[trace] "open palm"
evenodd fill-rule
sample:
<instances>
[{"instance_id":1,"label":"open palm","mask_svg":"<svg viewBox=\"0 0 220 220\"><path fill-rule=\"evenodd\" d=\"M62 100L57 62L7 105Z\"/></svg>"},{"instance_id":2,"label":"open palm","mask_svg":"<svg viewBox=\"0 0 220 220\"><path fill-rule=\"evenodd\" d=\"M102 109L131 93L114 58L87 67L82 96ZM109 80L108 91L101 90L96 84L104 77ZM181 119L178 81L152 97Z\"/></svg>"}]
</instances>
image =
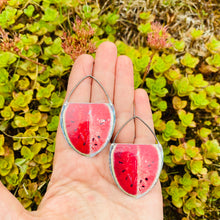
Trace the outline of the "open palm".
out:
<instances>
[{"instance_id":1,"label":"open palm","mask_svg":"<svg viewBox=\"0 0 220 220\"><path fill-rule=\"evenodd\" d=\"M135 199L126 195L118 189L114 182L109 169L109 145L95 157L91 158L84 157L78 154L69 146L64 137L59 126L57 133L55 154L53 172L47 191L37 211L33 212L26 211L16 199L7 190L1 183L0 186L0 219L54 219L90 219L100 219L104 220L113 219L131 219L158 220L163 218L161 189L159 181L156 185L148 194L139 199ZM110 97L115 107L116 115L116 122L115 131L117 131L134 113L139 116L153 128L152 116L147 94L144 90L139 89L134 92L132 63L128 57L122 56L117 57L117 50L114 44L106 42L100 45L97 51L95 62L90 55L81 55L74 64L69 80L67 94L68 94L76 83L85 76L91 74L95 76L103 85ZM128 124L121 132L117 138L116 142L137 143L154 143L154 138L140 122L136 121ZM70 100L76 102L106 102L106 97L102 90L92 80L88 78L75 90Z\"/></svg>"}]
</instances>

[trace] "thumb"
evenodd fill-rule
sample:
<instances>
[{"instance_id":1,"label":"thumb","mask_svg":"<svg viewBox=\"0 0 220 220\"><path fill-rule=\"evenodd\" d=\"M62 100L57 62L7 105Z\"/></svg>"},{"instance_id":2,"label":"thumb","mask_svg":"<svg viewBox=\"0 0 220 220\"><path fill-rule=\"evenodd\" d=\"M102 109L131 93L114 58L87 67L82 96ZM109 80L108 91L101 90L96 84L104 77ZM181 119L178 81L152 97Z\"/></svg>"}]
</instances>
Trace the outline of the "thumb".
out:
<instances>
[{"instance_id":1,"label":"thumb","mask_svg":"<svg viewBox=\"0 0 220 220\"><path fill-rule=\"evenodd\" d=\"M25 219L25 216L27 216L28 212L24 209L20 202L14 197L0 181L0 219Z\"/></svg>"}]
</instances>

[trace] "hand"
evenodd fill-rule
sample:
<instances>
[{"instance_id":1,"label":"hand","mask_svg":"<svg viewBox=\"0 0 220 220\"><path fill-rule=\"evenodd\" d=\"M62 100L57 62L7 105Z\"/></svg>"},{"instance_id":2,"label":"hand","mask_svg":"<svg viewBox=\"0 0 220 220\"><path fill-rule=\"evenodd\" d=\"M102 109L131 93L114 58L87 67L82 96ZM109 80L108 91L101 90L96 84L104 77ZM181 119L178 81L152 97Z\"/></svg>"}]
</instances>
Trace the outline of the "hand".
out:
<instances>
[{"instance_id":1,"label":"hand","mask_svg":"<svg viewBox=\"0 0 220 220\"><path fill-rule=\"evenodd\" d=\"M82 220L86 219L117 220L117 219L136 220L142 219L147 220L159 220L163 219L161 187L159 181L155 186L148 194L139 199L132 198L120 191L114 182L109 169L109 145L95 157L91 158L84 157L75 152L68 144L63 135L59 126L56 139L56 146L53 169L53 173L46 193L37 211L31 212L26 211L22 206L4 186L0 182L0 219L19 219L25 220L40 219L47 220L51 219L56 220L73 219ZM147 94L143 89L138 89L134 91L133 80L133 69L131 60L126 56L121 56L117 57L117 50L114 44L106 42L101 44L97 50L95 61L90 55L81 55L75 62L72 69L68 84L67 95L76 83L85 76L90 74L93 68L93 75L99 80L106 90L112 101L115 107L116 115L116 122L115 131L117 131L127 120L133 116L133 111L145 121L153 129L152 115ZM148 134L144 125L137 121L131 122L120 132L116 142L139 143L152 143L155 141L152 134ZM71 100L82 102L106 102L106 97L99 87L88 78L75 90L71 97Z\"/></svg>"}]
</instances>

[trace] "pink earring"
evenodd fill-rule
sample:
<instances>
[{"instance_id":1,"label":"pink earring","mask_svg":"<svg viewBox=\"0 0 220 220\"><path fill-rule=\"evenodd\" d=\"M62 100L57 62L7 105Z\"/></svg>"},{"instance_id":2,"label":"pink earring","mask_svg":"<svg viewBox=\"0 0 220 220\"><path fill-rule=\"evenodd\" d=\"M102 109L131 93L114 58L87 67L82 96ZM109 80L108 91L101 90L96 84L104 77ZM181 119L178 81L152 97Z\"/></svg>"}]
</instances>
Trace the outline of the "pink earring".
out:
<instances>
[{"instance_id":1,"label":"pink earring","mask_svg":"<svg viewBox=\"0 0 220 220\"><path fill-rule=\"evenodd\" d=\"M107 93L104 88L101 84L94 76L88 75L80 80L76 85L71 91L62 107L61 116L61 120L60 120L62 131L66 140L71 147L78 153L84 156L92 157L99 153L103 149L107 146L112 136L115 124L115 112L114 107ZM69 102L70 97L75 90L81 82L89 77L96 81L103 91L108 99L108 103L77 103Z\"/></svg>"},{"instance_id":2,"label":"pink earring","mask_svg":"<svg viewBox=\"0 0 220 220\"><path fill-rule=\"evenodd\" d=\"M132 197L139 198L147 194L154 186L158 180L163 164L163 152L162 147L157 138L155 134L149 126L138 116L134 116L125 123L119 130L116 134L110 148L109 160L110 162L110 169L114 180L117 185L123 192ZM115 143L116 138L122 129L133 119L139 119L151 132L154 136L158 144L135 144L119 143Z\"/></svg>"}]
</instances>

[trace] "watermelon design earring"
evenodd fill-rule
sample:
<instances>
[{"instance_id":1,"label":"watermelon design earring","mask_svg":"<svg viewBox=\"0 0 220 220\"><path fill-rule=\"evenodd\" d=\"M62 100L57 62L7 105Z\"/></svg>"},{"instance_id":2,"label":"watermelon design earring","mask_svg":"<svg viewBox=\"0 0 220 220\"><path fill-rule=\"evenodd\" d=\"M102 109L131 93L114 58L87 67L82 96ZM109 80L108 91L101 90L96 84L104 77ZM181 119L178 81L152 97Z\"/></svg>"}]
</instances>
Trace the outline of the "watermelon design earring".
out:
<instances>
[{"instance_id":1,"label":"watermelon design earring","mask_svg":"<svg viewBox=\"0 0 220 220\"><path fill-rule=\"evenodd\" d=\"M66 140L71 147L77 152L83 156L92 157L99 153L109 142L112 136L115 124L115 112L114 107L107 93L104 88L101 84L94 76L88 75L80 80L76 85L71 91L62 107L61 116L61 120L60 120L62 131ZM70 97L75 90L79 85L79 84L87 78L92 78L101 87L105 94L108 100L108 103L79 103L69 102Z\"/></svg>"},{"instance_id":2,"label":"watermelon design earring","mask_svg":"<svg viewBox=\"0 0 220 220\"><path fill-rule=\"evenodd\" d=\"M123 192L132 197L139 198L147 194L154 186L158 180L163 164L163 152L162 147L157 138L155 134L149 126L138 116L134 116L125 123L119 130L116 134L110 148L109 161L110 159L110 169L114 180L117 185ZM116 139L121 130L133 119L139 119L150 131L154 136L158 144L137 144L115 143Z\"/></svg>"}]
</instances>

